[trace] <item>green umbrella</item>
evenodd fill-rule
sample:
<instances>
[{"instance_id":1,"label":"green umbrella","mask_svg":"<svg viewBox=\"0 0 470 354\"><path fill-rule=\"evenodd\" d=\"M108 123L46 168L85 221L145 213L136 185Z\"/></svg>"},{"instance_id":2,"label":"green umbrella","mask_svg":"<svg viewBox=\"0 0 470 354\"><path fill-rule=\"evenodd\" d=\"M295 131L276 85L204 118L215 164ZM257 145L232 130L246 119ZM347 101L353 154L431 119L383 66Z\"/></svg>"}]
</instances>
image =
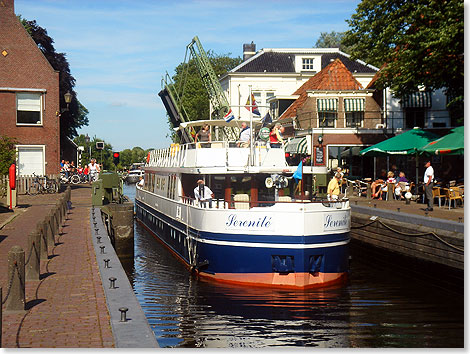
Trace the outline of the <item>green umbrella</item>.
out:
<instances>
[{"instance_id":1,"label":"green umbrella","mask_svg":"<svg viewBox=\"0 0 470 354\"><path fill-rule=\"evenodd\" d=\"M431 142L418 150L421 152L433 155L445 155L443 154L452 155L464 155L464 125L456 128L452 129L450 133L436 140Z\"/></svg>"},{"instance_id":2,"label":"green umbrella","mask_svg":"<svg viewBox=\"0 0 470 354\"><path fill-rule=\"evenodd\" d=\"M418 128L414 128L391 138L369 147L359 152L360 155L375 156L398 155L412 155L417 153L419 148L421 148L427 144L439 138L439 136L435 134Z\"/></svg>"},{"instance_id":3,"label":"green umbrella","mask_svg":"<svg viewBox=\"0 0 470 354\"><path fill-rule=\"evenodd\" d=\"M405 155L415 155L416 171L416 186L418 186L419 163L418 156L419 151L418 149L439 138L439 136L433 133L425 131L419 128L415 128L405 132L360 151L359 154L362 156L366 155L369 156Z\"/></svg>"}]
</instances>

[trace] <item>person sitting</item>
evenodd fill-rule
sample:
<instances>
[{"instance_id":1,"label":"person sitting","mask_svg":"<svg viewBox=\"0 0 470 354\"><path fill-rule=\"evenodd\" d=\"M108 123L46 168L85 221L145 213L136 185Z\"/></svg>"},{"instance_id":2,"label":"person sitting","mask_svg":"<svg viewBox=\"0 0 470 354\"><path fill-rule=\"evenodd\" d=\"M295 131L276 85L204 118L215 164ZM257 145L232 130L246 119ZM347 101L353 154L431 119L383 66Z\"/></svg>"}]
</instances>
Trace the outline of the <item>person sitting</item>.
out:
<instances>
[{"instance_id":1,"label":"person sitting","mask_svg":"<svg viewBox=\"0 0 470 354\"><path fill-rule=\"evenodd\" d=\"M394 173L391 171L390 170L387 174L387 179L386 181L383 185L381 191L381 195L383 191L384 192L387 193L388 191L388 186L389 184L393 184L393 191L395 188L396 184L396 180L394 177ZM381 199L382 198L378 199L381 200Z\"/></svg>"},{"instance_id":2,"label":"person sitting","mask_svg":"<svg viewBox=\"0 0 470 354\"><path fill-rule=\"evenodd\" d=\"M201 145L201 147L210 147L209 141L210 143L211 141L211 136L210 129L208 124L205 124L201 129L196 135L195 138L195 142L198 142L198 138Z\"/></svg>"},{"instance_id":3,"label":"person sitting","mask_svg":"<svg viewBox=\"0 0 470 354\"><path fill-rule=\"evenodd\" d=\"M237 147L240 147L245 148L250 146L250 135L251 135L250 131L250 127L244 122L242 122L241 125L241 130L239 138L239 142L237 143Z\"/></svg>"},{"instance_id":4,"label":"person sitting","mask_svg":"<svg viewBox=\"0 0 470 354\"><path fill-rule=\"evenodd\" d=\"M405 173L402 171L400 171L397 180L395 191L395 195L401 199L404 199L403 193L409 191L409 182L407 178L405 177Z\"/></svg>"},{"instance_id":5,"label":"person sitting","mask_svg":"<svg viewBox=\"0 0 470 354\"><path fill-rule=\"evenodd\" d=\"M269 135L270 147L274 148L278 148L282 147L283 142L282 133L284 132L284 128L280 123L276 123L274 127L272 129Z\"/></svg>"},{"instance_id":6,"label":"person sitting","mask_svg":"<svg viewBox=\"0 0 470 354\"><path fill-rule=\"evenodd\" d=\"M209 206L209 208L212 208L212 198L214 197L214 193L211 191L209 187L205 186L204 181L200 178L197 182L198 185L194 188L194 194L195 198L198 202L201 207L205 208L207 202Z\"/></svg>"}]
</instances>

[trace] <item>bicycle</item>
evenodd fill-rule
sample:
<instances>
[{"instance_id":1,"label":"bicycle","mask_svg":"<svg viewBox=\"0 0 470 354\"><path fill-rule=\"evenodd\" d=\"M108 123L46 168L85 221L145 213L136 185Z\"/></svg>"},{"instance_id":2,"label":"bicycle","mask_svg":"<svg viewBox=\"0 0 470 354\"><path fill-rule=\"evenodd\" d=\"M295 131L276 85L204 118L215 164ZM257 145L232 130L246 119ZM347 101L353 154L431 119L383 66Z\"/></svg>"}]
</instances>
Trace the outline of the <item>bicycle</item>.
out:
<instances>
[{"instance_id":1,"label":"bicycle","mask_svg":"<svg viewBox=\"0 0 470 354\"><path fill-rule=\"evenodd\" d=\"M82 174L75 174L70 177L70 182L73 184L85 183L88 182L88 179L86 175Z\"/></svg>"},{"instance_id":2,"label":"bicycle","mask_svg":"<svg viewBox=\"0 0 470 354\"><path fill-rule=\"evenodd\" d=\"M54 193L58 192L58 186L55 180L50 179L46 176L36 176L34 172L33 173L33 179L27 191L27 194L33 196L37 195L39 193Z\"/></svg>"}]
</instances>

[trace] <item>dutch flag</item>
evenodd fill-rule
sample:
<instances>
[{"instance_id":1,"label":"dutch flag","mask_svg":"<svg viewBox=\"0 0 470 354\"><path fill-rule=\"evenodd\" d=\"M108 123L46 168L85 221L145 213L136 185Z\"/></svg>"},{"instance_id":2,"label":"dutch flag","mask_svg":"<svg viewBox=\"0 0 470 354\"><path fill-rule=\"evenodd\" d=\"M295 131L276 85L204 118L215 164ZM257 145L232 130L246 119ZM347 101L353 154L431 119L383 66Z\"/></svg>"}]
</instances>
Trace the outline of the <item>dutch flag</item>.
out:
<instances>
[{"instance_id":1,"label":"dutch flag","mask_svg":"<svg viewBox=\"0 0 470 354\"><path fill-rule=\"evenodd\" d=\"M235 118L235 116L233 114L231 108L228 113L224 116L224 120L227 122L229 122Z\"/></svg>"}]
</instances>

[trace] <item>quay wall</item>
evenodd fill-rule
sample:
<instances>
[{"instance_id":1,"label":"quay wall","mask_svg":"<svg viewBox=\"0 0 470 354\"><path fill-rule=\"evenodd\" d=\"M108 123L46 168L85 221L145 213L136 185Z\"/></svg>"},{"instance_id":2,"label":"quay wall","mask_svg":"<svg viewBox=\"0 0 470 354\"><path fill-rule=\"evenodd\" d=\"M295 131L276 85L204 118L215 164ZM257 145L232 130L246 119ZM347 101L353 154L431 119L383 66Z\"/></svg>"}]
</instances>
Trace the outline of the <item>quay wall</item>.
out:
<instances>
[{"instance_id":1,"label":"quay wall","mask_svg":"<svg viewBox=\"0 0 470 354\"><path fill-rule=\"evenodd\" d=\"M373 208L357 206L351 206L351 243L353 247L358 247L359 251L355 253L355 257L371 256L377 260L383 261L386 257L389 264L395 265L399 269L405 268L409 271L436 278L455 283L463 284L464 263L464 224L458 222Z\"/></svg>"}]
</instances>

